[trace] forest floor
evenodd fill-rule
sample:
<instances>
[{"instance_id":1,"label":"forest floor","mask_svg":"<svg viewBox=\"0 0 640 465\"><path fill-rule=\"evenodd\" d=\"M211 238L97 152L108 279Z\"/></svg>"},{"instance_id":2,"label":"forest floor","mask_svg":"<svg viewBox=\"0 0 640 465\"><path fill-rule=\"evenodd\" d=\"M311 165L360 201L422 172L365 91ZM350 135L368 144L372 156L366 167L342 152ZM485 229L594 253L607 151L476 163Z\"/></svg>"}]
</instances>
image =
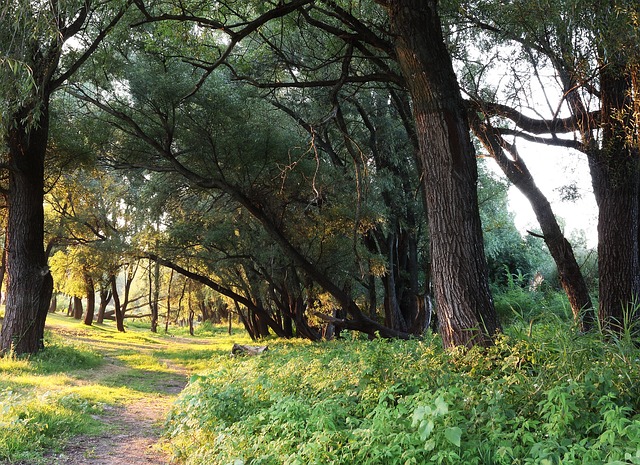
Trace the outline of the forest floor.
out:
<instances>
[{"instance_id":1,"label":"forest floor","mask_svg":"<svg viewBox=\"0 0 640 465\"><path fill-rule=\"evenodd\" d=\"M95 403L100 407L90 415L96 428L70 438L59 450L45 453L44 462L51 465L164 465L172 463L163 431L163 426L171 407L192 374L206 369L213 354L229 353L233 343L228 335L190 337L176 327L173 336L151 334L148 328L132 327L123 335L106 326L87 327L78 322L58 314L47 319L47 326L52 338L62 344L92 350L103 358L96 367L66 371L64 389L74 389L80 392L96 392ZM32 465L29 461L1 462L0 464ZM244 336L238 335L237 342L243 342Z\"/></svg>"}]
</instances>

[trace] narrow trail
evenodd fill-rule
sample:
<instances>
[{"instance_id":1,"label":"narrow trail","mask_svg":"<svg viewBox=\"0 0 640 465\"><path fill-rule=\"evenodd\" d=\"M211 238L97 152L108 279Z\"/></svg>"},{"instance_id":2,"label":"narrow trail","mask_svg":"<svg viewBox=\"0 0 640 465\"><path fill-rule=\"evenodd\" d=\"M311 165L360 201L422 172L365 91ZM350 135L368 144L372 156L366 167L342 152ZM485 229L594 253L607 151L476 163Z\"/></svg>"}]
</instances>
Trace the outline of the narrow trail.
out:
<instances>
[{"instance_id":1,"label":"narrow trail","mask_svg":"<svg viewBox=\"0 0 640 465\"><path fill-rule=\"evenodd\" d=\"M123 405L106 407L102 413L93 417L106 426L105 432L98 436L84 436L73 438L62 452L51 455L49 459L51 465L167 465L171 463L170 458L159 446L162 440L162 426L173 403L187 383L189 374L187 369L167 360L161 360L167 369L161 380L154 381L152 388ZM127 386L127 376L141 376L135 373L120 360L110 355L107 350L103 365L91 370L91 380L83 381L92 383L102 379L121 377L123 386ZM155 344L152 348L141 344L138 351L148 353L165 348L168 344ZM73 338L80 341L85 338L77 335L68 335Z\"/></svg>"}]
</instances>

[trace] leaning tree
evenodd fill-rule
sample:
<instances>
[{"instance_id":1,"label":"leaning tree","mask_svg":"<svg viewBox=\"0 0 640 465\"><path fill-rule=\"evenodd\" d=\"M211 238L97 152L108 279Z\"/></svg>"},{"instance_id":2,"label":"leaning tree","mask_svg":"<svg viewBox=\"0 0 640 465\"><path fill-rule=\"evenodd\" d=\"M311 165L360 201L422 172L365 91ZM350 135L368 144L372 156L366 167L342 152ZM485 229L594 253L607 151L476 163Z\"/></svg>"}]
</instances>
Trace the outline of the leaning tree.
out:
<instances>
[{"instance_id":1,"label":"leaning tree","mask_svg":"<svg viewBox=\"0 0 640 465\"><path fill-rule=\"evenodd\" d=\"M476 190L477 174L474 149L470 139L466 110L443 36L437 2L404 0L373 3L291 1L275 3L270 11L265 4L243 3L244 9L235 2L218 2L214 10L204 11L186 3L155 5L136 2L146 18L140 24L162 23L169 21L197 23L198 41L209 39L210 51L222 47L218 54L208 55L202 47L195 49L199 54L184 58L202 70L202 82L222 63L229 63L235 56L247 53L247 48L238 46L241 40L267 41L268 46L276 49L275 59L279 61L285 52L277 53L277 35L268 30L271 24L287 26L283 18L294 17L288 27L296 28L305 22L340 41L332 41L336 46L326 50L326 62L343 64L332 82L339 82L390 79L409 90L418 145L416 156L430 228L432 274L444 345L450 347L458 345L491 344L492 337L499 327L488 285ZM310 263L277 234L270 219L262 218L262 223L305 270L311 272ZM323 287L341 298L355 321L363 321L364 316L334 284L316 276ZM367 76L360 76L353 57L365 58L383 71ZM298 68L274 74L270 78L287 79L295 86L305 79ZM325 51L321 42L313 42L315 46L294 53L315 55ZM185 173L197 182L204 183L205 179ZM257 68L266 64L257 60L252 67ZM259 219L263 212L252 210ZM191 52L188 47L183 49L184 54Z\"/></svg>"},{"instance_id":2,"label":"leaning tree","mask_svg":"<svg viewBox=\"0 0 640 465\"><path fill-rule=\"evenodd\" d=\"M474 95L476 110L482 114L484 133L497 142L496 151L514 152L515 146L506 142L505 138L518 138L582 152L587 156L598 212L599 315L604 328L620 332L626 319L638 319L637 300L640 289L639 227L640 215L640 152L638 143L640 62L639 6L636 1L618 0L608 2L563 0L558 2L536 2L509 4L473 0L454 2L462 15L461 31L476 31L475 42L489 46L479 59L486 65L500 57L502 69L525 70L504 80L511 84L506 95L501 96L486 86ZM588 306L589 302L583 288L575 304ZM559 237L557 229L543 231L547 241ZM559 255L570 249L560 240L557 244ZM507 58L494 52L500 46L510 51ZM532 103L531 88L537 89L538 102ZM518 160L513 158L510 165L517 170ZM577 270L564 270L567 276ZM536 116L531 115L530 108L538 112ZM553 79L544 79L550 73Z\"/></svg>"}]
</instances>

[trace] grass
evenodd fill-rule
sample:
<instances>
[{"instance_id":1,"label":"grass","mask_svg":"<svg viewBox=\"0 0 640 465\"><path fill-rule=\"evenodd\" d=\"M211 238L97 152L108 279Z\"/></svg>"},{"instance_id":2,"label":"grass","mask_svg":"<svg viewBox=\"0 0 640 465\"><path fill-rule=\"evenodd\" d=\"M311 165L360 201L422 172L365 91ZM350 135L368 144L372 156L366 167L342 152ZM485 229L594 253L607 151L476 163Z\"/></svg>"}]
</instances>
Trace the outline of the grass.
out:
<instances>
[{"instance_id":1,"label":"grass","mask_svg":"<svg viewBox=\"0 0 640 465\"><path fill-rule=\"evenodd\" d=\"M222 328L210 327L200 330L196 337L190 337L185 329L172 329L170 335L152 334L144 324L129 324L126 334L120 333L110 324L87 326L78 321L59 314L48 315L44 350L32 357L0 357L0 461L11 463L23 461L32 464L47 464L45 455L52 451L59 451L70 438L81 435L96 435L108 427L97 419L106 409L146 396L157 396L158 388L176 380L176 370L184 370L184 378L193 371L203 370L211 364L212 357L228 353L233 342L247 342L246 336L237 333L229 337Z\"/></svg>"},{"instance_id":2,"label":"grass","mask_svg":"<svg viewBox=\"0 0 640 465\"><path fill-rule=\"evenodd\" d=\"M108 427L99 421L101 412L136 399L158 396L158 387L175 381L177 368L192 380L179 398L166 426L170 449L178 463L193 464L403 464L624 464L640 464L640 354L630 331L619 337L576 333L560 309L542 306L517 313L493 348L443 352L438 336L408 341L368 340L347 332L342 340L318 343L301 340L269 339L270 350L259 357L229 357L231 344L249 342L243 332L228 336L225 328L202 325L191 338L185 329L172 328L170 335L152 334L143 323L130 323L124 335L109 324L90 327L61 315L49 316L45 351L31 358L0 358L0 461L44 464L47 451L58 450L73 436L97 434Z\"/></svg>"},{"instance_id":3,"label":"grass","mask_svg":"<svg viewBox=\"0 0 640 465\"><path fill-rule=\"evenodd\" d=\"M526 320L515 321L491 348L449 353L442 351L437 337L419 341L363 341L357 338L310 345L275 344L265 356L238 358L220 357L209 371L194 377L174 408L167 426L175 458L189 465L258 464L443 464L640 464L640 351L623 338L612 343L598 335L582 335L553 313L546 318L542 314L532 328Z\"/></svg>"}]
</instances>

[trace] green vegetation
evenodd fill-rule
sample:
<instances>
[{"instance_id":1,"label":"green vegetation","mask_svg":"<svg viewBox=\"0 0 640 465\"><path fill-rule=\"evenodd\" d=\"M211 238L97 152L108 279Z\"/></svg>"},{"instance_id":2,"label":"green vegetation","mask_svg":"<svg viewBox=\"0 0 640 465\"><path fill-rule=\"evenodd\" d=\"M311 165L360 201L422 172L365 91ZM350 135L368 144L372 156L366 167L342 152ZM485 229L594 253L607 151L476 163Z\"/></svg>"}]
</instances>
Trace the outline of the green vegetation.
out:
<instances>
[{"instance_id":1,"label":"green vegetation","mask_svg":"<svg viewBox=\"0 0 640 465\"><path fill-rule=\"evenodd\" d=\"M198 325L192 338L186 328L171 328L171 335L148 333L148 322L129 323L126 334L109 325L85 326L75 319L50 314L45 350L29 358L9 356L0 359L0 461L45 464L49 453L58 451L79 436L94 436L111 427L103 422L103 414L115 406L163 395L160 387L176 380L176 366L184 377L195 372L167 419L165 445L178 463L189 464L460 464L640 464L640 351L633 342L633 327L619 336L579 333L568 323L572 319L557 293L527 291L514 276L507 289L498 294L501 304L512 308L512 322L490 349L443 351L439 335L411 340L366 339L356 333L343 332L343 339L317 343L307 340L268 339L269 351L259 356L228 356L232 343L250 343L244 333L228 335L225 328L209 324Z\"/></svg>"},{"instance_id":2,"label":"green vegetation","mask_svg":"<svg viewBox=\"0 0 640 465\"><path fill-rule=\"evenodd\" d=\"M360 340L356 337L316 344L273 342L268 353L258 357L219 357L208 372L194 377L180 398L167 424L174 455L187 464L419 464L423 463L470 464L525 464L640 463L640 384L640 352L625 337L606 342L600 336L580 334L552 314L539 316L532 328L527 321L517 320L492 348L448 353L441 349L438 337L421 341Z\"/></svg>"},{"instance_id":3,"label":"green vegetation","mask_svg":"<svg viewBox=\"0 0 640 465\"><path fill-rule=\"evenodd\" d=\"M206 369L213 354L220 358L230 347L230 336L224 334L222 329L209 325L199 330L196 337L186 339L184 330L172 329L172 336L152 335L148 333L148 325L129 325L127 334L119 333L114 327L107 325L88 327L75 320L54 314L47 317L50 329L46 334L46 349L31 357L7 356L0 358L0 462L7 460L11 463L22 461L32 464L48 463L44 456L51 451L60 451L72 438L82 435L96 435L108 428L100 419L100 415L114 406L122 405L150 394L156 399L160 396L158 387L176 379L176 367L187 372ZM244 335L234 335L233 341L246 342ZM211 338L213 332L217 334L214 342Z\"/></svg>"}]
</instances>

